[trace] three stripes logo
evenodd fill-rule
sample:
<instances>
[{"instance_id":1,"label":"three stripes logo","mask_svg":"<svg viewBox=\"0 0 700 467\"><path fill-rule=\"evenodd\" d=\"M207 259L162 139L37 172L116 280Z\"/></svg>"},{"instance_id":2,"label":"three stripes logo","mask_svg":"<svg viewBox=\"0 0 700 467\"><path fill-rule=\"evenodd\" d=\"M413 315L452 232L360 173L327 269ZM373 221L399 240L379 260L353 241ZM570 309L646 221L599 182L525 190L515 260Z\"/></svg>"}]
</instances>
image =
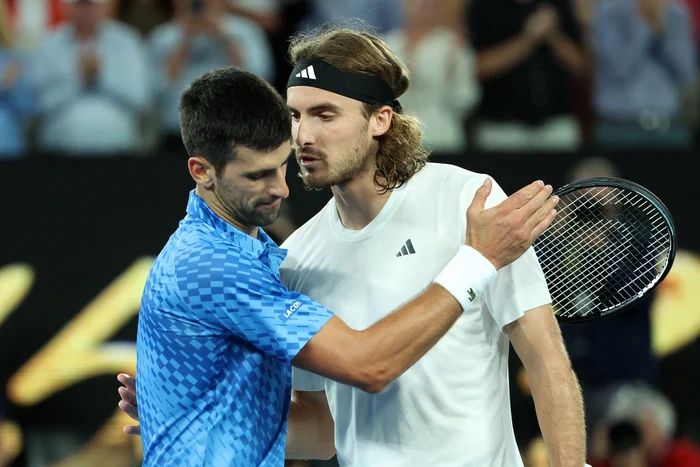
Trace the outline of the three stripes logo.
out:
<instances>
[{"instance_id":1,"label":"three stripes logo","mask_svg":"<svg viewBox=\"0 0 700 467\"><path fill-rule=\"evenodd\" d=\"M315 80L317 79L315 73L313 65L310 65L294 76L299 77L301 77L310 79Z\"/></svg>"},{"instance_id":2,"label":"three stripes logo","mask_svg":"<svg viewBox=\"0 0 700 467\"><path fill-rule=\"evenodd\" d=\"M416 252L410 239L408 239L397 254L396 253L396 257L399 257L411 254L415 254Z\"/></svg>"}]
</instances>

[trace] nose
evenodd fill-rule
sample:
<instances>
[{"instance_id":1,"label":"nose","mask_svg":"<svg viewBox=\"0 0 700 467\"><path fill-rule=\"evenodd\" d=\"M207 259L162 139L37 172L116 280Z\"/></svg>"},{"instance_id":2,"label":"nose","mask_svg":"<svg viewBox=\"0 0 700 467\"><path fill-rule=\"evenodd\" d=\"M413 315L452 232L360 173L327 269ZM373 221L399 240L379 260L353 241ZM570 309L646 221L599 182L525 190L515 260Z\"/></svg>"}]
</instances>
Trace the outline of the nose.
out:
<instances>
[{"instance_id":1,"label":"nose","mask_svg":"<svg viewBox=\"0 0 700 467\"><path fill-rule=\"evenodd\" d=\"M289 188L286 182L286 170L280 170L271 182L268 188L268 194L273 197L278 198L286 199L289 195Z\"/></svg>"},{"instance_id":2,"label":"nose","mask_svg":"<svg viewBox=\"0 0 700 467\"><path fill-rule=\"evenodd\" d=\"M297 121L293 121L292 129L293 133L294 140L298 148L302 148L305 146L311 145L315 143L315 138L312 131L311 126L311 122L301 117Z\"/></svg>"}]
</instances>

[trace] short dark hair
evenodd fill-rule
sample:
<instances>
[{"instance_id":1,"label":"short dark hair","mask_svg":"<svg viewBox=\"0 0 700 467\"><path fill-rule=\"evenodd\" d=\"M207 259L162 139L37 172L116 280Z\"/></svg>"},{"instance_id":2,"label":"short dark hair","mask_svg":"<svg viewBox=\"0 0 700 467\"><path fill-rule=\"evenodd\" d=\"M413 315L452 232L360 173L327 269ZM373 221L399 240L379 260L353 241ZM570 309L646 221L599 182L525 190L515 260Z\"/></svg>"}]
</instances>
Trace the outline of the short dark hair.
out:
<instances>
[{"instance_id":1,"label":"short dark hair","mask_svg":"<svg viewBox=\"0 0 700 467\"><path fill-rule=\"evenodd\" d=\"M183 143L190 157L202 156L215 167L217 175L220 175L227 163L234 159L236 147L244 147L259 151L274 150L286 141L291 141L291 114L284 100L274 88L263 79L251 73L235 67L229 67L208 72L191 83L182 94L179 109L180 126Z\"/></svg>"}]
</instances>

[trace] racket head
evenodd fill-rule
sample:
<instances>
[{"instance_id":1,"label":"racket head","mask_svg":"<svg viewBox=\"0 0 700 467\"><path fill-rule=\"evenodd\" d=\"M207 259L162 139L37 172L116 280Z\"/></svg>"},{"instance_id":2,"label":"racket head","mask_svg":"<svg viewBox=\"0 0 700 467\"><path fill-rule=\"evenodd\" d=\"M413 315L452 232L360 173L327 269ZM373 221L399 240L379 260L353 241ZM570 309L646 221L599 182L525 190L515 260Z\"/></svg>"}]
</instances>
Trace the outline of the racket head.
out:
<instances>
[{"instance_id":1,"label":"racket head","mask_svg":"<svg viewBox=\"0 0 700 467\"><path fill-rule=\"evenodd\" d=\"M579 180L563 186L551 194L561 197L555 219L548 229L536 240L534 246L548 284L556 317L560 323L583 323L614 316L630 308L656 288L669 272L675 259L677 238L674 222L669 210L657 196L645 187L625 179L609 177L597 177ZM621 227L624 220L619 219L626 215L634 221L651 223L649 235L652 244L641 260L658 252L653 265L657 271L651 279L651 269L646 273L650 275L650 280L642 287L643 282L637 278L623 288L618 294L627 296L613 302L609 305L592 306L590 296L584 304L589 307L582 313L581 306L571 304L583 299L569 297L584 281L592 283L591 288L595 288L596 281L605 280L616 272L615 263L597 270L593 262L602 260L590 260L582 272L599 273L590 278L578 277L579 284L574 274L564 270L570 268L566 264L568 260L555 251L553 246L555 242L573 245L573 250L579 250L577 254L601 255L605 252L599 247L600 252L595 253L593 249L579 246L581 239L588 241L595 239L608 240L612 230L610 224L617 220ZM576 216L586 218L578 222L589 223L584 237L583 227L576 233L577 226L571 226ZM616 213L610 221L603 212L613 207ZM600 209L600 213L594 214L593 205ZM584 215L577 214L577 209L583 210ZM620 238L616 238L604 245L613 243Z\"/></svg>"}]
</instances>

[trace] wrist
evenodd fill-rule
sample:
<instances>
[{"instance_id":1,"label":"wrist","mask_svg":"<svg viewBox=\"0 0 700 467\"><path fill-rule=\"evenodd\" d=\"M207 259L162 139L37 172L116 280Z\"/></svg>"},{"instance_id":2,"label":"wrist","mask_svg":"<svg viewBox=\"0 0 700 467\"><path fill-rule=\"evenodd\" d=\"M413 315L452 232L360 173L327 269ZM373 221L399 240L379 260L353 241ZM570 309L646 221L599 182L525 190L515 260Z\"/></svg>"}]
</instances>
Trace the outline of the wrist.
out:
<instances>
[{"instance_id":1,"label":"wrist","mask_svg":"<svg viewBox=\"0 0 700 467\"><path fill-rule=\"evenodd\" d=\"M459 303L465 309L484 292L487 285L496 277L497 269L491 262L475 249L467 245L462 245L454 257L434 280L435 283L440 285L448 291Z\"/></svg>"}]
</instances>

